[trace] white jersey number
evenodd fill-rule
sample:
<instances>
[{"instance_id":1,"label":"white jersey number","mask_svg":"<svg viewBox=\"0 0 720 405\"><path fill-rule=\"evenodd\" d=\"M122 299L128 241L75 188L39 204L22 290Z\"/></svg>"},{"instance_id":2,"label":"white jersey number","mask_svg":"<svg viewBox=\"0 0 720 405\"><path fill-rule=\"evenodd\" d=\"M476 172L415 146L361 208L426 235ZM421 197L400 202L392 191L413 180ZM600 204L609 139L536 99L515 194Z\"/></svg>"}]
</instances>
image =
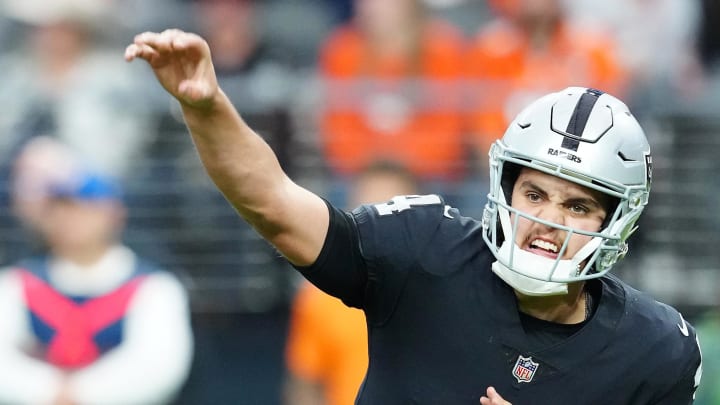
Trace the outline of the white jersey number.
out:
<instances>
[{"instance_id":1,"label":"white jersey number","mask_svg":"<svg viewBox=\"0 0 720 405\"><path fill-rule=\"evenodd\" d=\"M388 203L376 204L374 206L380 216L390 215L396 213L398 213L411 208L414 206L435 205L441 204L441 200L439 196L434 194L428 195L409 195L393 197Z\"/></svg>"}]
</instances>

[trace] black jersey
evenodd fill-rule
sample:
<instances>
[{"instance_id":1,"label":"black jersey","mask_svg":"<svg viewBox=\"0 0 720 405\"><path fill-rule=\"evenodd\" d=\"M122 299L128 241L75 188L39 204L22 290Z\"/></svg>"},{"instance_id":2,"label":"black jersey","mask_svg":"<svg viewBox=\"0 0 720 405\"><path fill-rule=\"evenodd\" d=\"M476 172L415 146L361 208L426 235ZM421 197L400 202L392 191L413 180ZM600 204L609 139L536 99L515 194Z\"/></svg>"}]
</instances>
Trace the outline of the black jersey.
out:
<instances>
[{"instance_id":1,"label":"black jersey","mask_svg":"<svg viewBox=\"0 0 720 405\"><path fill-rule=\"evenodd\" d=\"M592 405L690 404L699 378L700 354L694 329L671 307L656 301L609 275L593 281L600 291L594 314L577 332L557 343L546 345L529 338L523 328L513 290L491 271L493 256L484 242L480 223L447 206L439 196L397 197L390 203L362 206L349 214L331 207L331 224L323 250L314 265L300 269L307 278L326 291L365 311L369 334L369 368L357 398L356 404L477 404L488 386L494 386L503 397L514 405L551 404Z\"/></svg>"}]
</instances>

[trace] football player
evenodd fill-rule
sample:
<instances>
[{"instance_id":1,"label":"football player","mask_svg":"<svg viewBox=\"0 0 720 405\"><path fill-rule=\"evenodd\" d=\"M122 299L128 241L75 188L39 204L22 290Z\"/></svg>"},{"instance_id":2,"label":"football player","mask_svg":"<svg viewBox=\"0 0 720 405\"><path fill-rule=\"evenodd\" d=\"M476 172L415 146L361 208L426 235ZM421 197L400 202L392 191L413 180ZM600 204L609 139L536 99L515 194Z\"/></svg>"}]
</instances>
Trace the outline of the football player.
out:
<instances>
[{"instance_id":1,"label":"football player","mask_svg":"<svg viewBox=\"0 0 720 405\"><path fill-rule=\"evenodd\" d=\"M126 60L146 59L164 88L180 102L188 128L209 175L242 216L316 286L365 312L369 331L369 367L356 404L430 403L435 404L690 404L701 375L701 359L695 332L678 311L645 295L607 272L627 253L627 241L648 200L652 172L650 148L642 129L623 102L598 90L573 87L541 97L520 113L490 151L491 187L482 219L466 218L436 195L395 197L387 203L361 206L351 212L341 210L287 178L270 148L246 125L217 84L207 43L197 35L176 30L139 34L125 51Z\"/></svg>"}]
</instances>

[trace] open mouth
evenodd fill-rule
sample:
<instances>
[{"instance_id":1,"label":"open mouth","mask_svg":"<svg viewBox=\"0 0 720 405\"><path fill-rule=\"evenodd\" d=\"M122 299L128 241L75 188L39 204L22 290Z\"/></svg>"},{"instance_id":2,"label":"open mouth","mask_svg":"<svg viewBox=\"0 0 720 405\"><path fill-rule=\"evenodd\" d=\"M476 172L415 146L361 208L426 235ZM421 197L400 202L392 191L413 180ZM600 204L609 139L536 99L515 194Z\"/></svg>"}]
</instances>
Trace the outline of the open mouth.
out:
<instances>
[{"instance_id":1,"label":"open mouth","mask_svg":"<svg viewBox=\"0 0 720 405\"><path fill-rule=\"evenodd\" d=\"M558 245L550 241L542 239L533 239L529 244L527 250L534 254L554 259L558 258L559 247Z\"/></svg>"}]
</instances>

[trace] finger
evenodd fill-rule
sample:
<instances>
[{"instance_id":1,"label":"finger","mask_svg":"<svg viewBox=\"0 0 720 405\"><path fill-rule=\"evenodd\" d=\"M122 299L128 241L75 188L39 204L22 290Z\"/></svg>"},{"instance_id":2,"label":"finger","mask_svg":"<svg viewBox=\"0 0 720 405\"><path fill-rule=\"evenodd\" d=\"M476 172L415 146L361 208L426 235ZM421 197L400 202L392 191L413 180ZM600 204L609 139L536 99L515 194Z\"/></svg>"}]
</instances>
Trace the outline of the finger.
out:
<instances>
[{"instance_id":1,"label":"finger","mask_svg":"<svg viewBox=\"0 0 720 405\"><path fill-rule=\"evenodd\" d=\"M138 55L140 52L139 46L133 43L127 46L124 53L124 57L126 61L131 61L135 59Z\"/></svg>"},{"instance_id":2,"label":"finger","mask_svg":"<svg viewBox=\"0 0 720 405\"><path fill-rule=\"evenodd\" d=\"M170 45L175 52L181 52L196 53L199 57L203 57L209 55L209 47L203 38L193 33L184 33L173 36Z\"/></svg>"},{"instance_id":3,"label":"finger","mask_svg":"<svg viewBox=\"0 0 720 405\"><path fill-rule=\"evenodd\" d=\"M170 50L172 41L178 36L182 34L182 31L175 29L169 29L160 33L154 32L144 32L135 36L134 39L134 44L141 46L146 45L151 47L160 52L165 52Z\"/></svg>"},{"instance_id":4,"label":"finger","mask_svg":"<svg viewBox=\"0 0 720 405\"><path fill-rule=\"evenodd\" d=\"M494 387L491 386L487 388L486 392L488 399L487 405L488 404L494 404L501 405L499 404L507 405L511 405L509 402L505 401L503 397L498 393Z\"/></svg>"},{"instance_id":5,"label":"finger","mask_svg":"<svg viewBox=\"0 0 720 405\"><path fill-rule=\"evenodd\" d=\"M126 48L124 56L126 61L131 61L137 58L141 58L147 60L149 60L154 57L158 55L157 51L148 45L144 44L139 45L132 43Z\"/></svg>"},{"instance_id":6,"label":"finger","mask_svg":"<svg viewBox=\"0 0 720 405\"><path fill-rule=\"evenodd\" d=\"M194 48L202 54L207 53L206 45L203 39L198 35L181 31L177 29L169 29L160 33L152 32L144 32L135 36L133 43L139 46L149 46L160 52L181 52L189 49Z\"/></svg>"},{"instance_id":7,"label":"finger","mask_svg":"<svg viewBox=\"0 0 720 405\"><path fill-rule=\"evenodd\" d=\"M161 53L174 51L172 44L178 34L173 31L166 30L155 38L155 39L150 45L154 48Z\"/></svg>"},{"instance_id":8,"label":"finger","mask_svg":"<svg viewBox=\"0 0 720 405\"><path fill-rule=\"evenodd\" d=\"M194 34L185 32L177 29L169 29L162 32L158 38L157 43L161 51L184 51L191 47L201 44L204 41L199 36Z\"/></svg>"},{"instance_id":9,"label":"finger","mask_svg":"<svg viewBox=\"0 0 720 405\"><path fill-rule=\"evenodd\" d=\"M135 36L133 40L133 43L139 45L146 44L150 44L157 40L157 38L160 34L159 33L147 31L136 35Z\"/></svg>"}]
</instances>

